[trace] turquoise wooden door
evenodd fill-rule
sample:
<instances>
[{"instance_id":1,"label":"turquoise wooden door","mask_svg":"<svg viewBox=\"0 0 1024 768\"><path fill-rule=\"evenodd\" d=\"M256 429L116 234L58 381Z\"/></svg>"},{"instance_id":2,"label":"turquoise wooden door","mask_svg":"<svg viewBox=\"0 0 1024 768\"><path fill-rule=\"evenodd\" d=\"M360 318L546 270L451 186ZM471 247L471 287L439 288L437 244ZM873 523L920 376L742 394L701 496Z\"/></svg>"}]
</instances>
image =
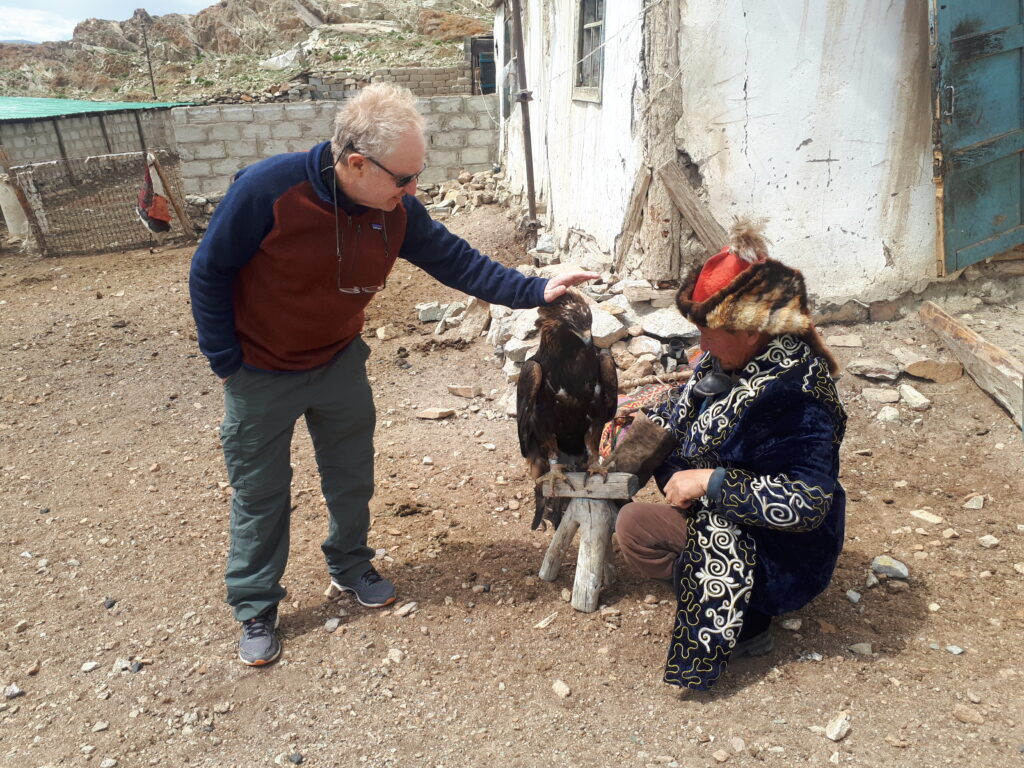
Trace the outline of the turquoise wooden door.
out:
<instances>
[{"instance_id":1,"label":"turquoise wooden door","mask_svg":"<svg viewBox=\"0 0 1024 768\"><path fill-rule=\"evenodd\" d=\"M1024 243L1024 77L1024 0L932 0L932 53L935 76L935 174L938 193L940 273L949 273Z\"/></svg>"}]
</instances>

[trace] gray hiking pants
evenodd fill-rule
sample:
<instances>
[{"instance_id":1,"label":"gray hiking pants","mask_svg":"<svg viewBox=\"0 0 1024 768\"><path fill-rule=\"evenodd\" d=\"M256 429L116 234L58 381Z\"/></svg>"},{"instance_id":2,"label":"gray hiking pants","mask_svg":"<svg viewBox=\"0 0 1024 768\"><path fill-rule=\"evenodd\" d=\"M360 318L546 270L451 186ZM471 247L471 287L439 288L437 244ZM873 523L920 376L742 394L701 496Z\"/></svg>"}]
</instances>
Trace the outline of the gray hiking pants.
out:
<instances>
[{"instance_id":1,"label":"gray hiking pants","mask_svg":"<svg viewBox=\"0 0 1024 768\"><path fill-rule=\"evenodd\" d=\"M280 373L240 369L224 383L225 415L219 431L229 478L234 491L230 523L230 543L225 578L228 602L240 622L258 615L283 599L286 593L280 582L288 559L292 476L290 448L295 422L304 415L313 442L323 492L329 511L329 531L322 547L332 577L347 581L356 578L369 569L374 550L368 547L369 501L373 493L373 438L375 411L365 368L370 348L358 337L329 365L312 371Z\"/></svg>"}]
</instances>

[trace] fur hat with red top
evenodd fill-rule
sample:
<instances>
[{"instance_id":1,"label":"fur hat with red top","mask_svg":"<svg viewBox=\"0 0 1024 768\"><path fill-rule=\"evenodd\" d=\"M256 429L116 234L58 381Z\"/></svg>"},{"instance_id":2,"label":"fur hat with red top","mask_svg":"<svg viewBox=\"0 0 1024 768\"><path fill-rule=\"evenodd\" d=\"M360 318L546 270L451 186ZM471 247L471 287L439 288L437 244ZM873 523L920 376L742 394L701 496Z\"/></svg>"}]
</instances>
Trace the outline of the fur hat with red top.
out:
<instances>
[{"instance_id":1,"label":"fur hat with red top","mask_svg":"<svg viewBox=\"0 0 1024 768\"><path fill-rule=\"evenodd\" d=\"M767 256L768 242L762 233L762 222L739 218L730 231L729 244L688 275L676 296L677 306L684 317L696 325L714 329L764 332L772 336L791 334L801 337L816 354L825 358L833 375L839 371L839 365L820 337L811 320L804 278L799 271Z\"/></svg>"}]
</instances>

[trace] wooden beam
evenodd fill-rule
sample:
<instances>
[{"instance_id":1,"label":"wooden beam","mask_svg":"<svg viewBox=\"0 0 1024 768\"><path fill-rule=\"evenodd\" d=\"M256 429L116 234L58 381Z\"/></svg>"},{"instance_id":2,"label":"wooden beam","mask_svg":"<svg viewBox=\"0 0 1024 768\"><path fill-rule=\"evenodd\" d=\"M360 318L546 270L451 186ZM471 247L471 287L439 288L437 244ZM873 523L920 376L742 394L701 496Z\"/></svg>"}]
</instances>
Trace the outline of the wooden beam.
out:
<instances>
[{"instance_id":1,"label":"wooden beam","mask_svg":"<svg viewBox=\"0 0 1024 768\"><path fill-rule=\"evenodd\" d=\"M553 480L549 478L542 483L542 494L548 498L579 498L623 500L632 498L639 490L638 478L630 473L610 473L605 477L598 475L589 475L583 472L571 472L565 474L566 480Z\"/></svg>"},{"instance_id":2,"label":"wooden beam","mask_svg":"<svg viewBox=\"0 0 1024 768\"><path fill-rule=\"evenodd\" d=\"M152 159L152 164L160 179L164 189L165 194L172 204L176 213L184 235L191 239L195 239L195 231L194 227L177 197L176 193L169 183L161 164L153 152ZM148 161L148 155L144 154L144 161Z\"/></svg>"},{"instance_id":3,"label":"wooden beam","mask_svg":"<svg viewBox=\"0 0 1024 768\"><path fill-rule=\"evenodd\" d=\"M651 168L646 165L641 165L637 172L619 240L617 246L615 261L616 269L620 269L642 221L642 216L648 192L653 176Z\"/></svg>"},{"instance_id":4,"label":"wooden beam","mask_svg":"<svg viewBox=\"0 0 1024 768\"><path fill-rule=\"evenodd\" d=\"M691 186L678 162L672 161L660 167L657 174L665 186L672 201L688 224L708 250L713 253L721 249L728 241L726 230L714 217L697 195Z\"/></svg>"},{"instance_id":5,"label":"wooden beam","mask_svg":"<svg viewBox=\"0 0 1024 768\"><path fill-rule=\"evenodd\" d=\"M994 262L1017 261L1024 260L1024 246L1018 246L1008 251L991 257L989 261Z\"/></svg>"},{"instance_id":6,"label":"wooden beam","mask_svg":"<svg viewBox=\"0 0 1024 768\"><path fill-rule=\"evenodd\" d=\"M977 384L1008 410L1018 426L1024 428L1024 365L1002 348L988 341L953 318L932 302L926 300L920 310L921 318L940 338L961 363Z\"/></svg>"}]
</instances>

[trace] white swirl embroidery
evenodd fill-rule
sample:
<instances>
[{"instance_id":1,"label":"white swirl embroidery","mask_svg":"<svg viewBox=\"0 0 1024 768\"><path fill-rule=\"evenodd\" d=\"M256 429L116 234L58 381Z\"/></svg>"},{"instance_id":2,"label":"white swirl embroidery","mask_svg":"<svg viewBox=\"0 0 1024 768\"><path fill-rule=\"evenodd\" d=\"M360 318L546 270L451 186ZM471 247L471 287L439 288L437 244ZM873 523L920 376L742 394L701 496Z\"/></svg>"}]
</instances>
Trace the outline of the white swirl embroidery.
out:
<instances>
[{"instance_id":1,"label":"white swirl embroidery","mask_svg":"<svg viewBox=\"0 0 1024 768\"><path fill-rule=\"evenodd\" d=\"M743 611L737 606L753 587L753 569L747 567L738 550L739 538L742 534L738 527L719 514L708 513L706 526L695 526L698 544L704 555L704 566L694 574L700 591L697 596L697 604L706 604L711 600L722 601L717 609L706 609L702 615L711 622L711 626L703 627L697 632L697 638L707 653L711 652L712 637L718 634L731 648L743 624Z\"/></svg>"},{"instance_id":2,"label":"white swirl embroidery","mask_svg":"<svg viewBox=\"0 0 1024 768\"><path fill-rule=\"evenodd\" d=\"M809 485L799 480L791 480L784 475L756 476L749 479L750 500L756 514L773 527L788 528L807 523L809 518L815 518L823 514L828 510L830 498L820 487Z\"/></svg>"}]
</instances>

